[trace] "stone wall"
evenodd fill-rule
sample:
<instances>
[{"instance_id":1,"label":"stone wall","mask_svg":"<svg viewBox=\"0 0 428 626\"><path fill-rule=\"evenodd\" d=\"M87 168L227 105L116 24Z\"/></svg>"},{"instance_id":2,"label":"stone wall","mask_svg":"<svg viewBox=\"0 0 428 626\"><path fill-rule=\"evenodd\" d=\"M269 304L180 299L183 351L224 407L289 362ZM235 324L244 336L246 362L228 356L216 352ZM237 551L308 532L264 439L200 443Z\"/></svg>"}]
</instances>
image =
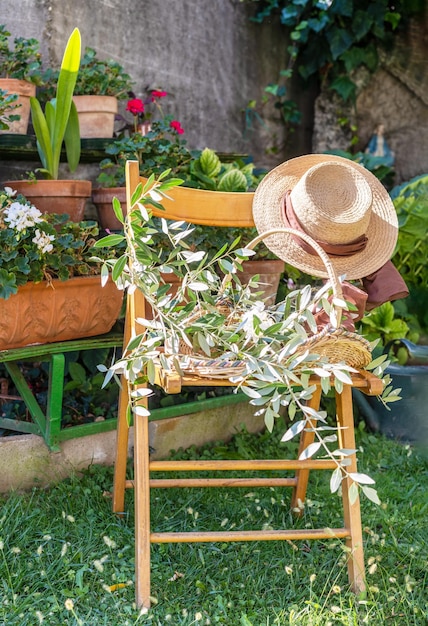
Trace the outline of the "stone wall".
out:
<instances>
[{"instance_id":1,"label":"stone wall","mask_svg":"<svg viewBox=\"0 0 428 626\"><path fill-rule=\"evenodd\" d=\"M315 125L312 149L315 153L333 149L349 150L351 135L348 123L341 128L336 121L340 118L348 118L350 123L357 125L359 139L356 149L364 150L375 128L382 123L385 127L385 137L395 156L396 183L398 184L420 174L428 173L428 152L426 148L428 141L428 61L427 48L428 26L428 9L425 18L421 17L412 21L408 30L396 39L394 49L391 53L382 55L379 68L373 76L359 69L357 78L358 94L355 108L344 106L342 101L326 92L321 93L316 102L315 109Z\"/></svg>"}]
</instances>

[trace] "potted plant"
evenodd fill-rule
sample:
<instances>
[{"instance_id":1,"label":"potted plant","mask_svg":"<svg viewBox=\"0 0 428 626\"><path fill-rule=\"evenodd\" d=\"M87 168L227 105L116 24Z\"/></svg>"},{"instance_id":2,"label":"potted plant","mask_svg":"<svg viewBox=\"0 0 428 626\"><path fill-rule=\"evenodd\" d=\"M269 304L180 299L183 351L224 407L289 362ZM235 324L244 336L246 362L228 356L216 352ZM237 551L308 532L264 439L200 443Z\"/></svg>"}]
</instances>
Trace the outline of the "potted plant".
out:
<instances>
[{"instance_id":1,"label":"potted plant","mask_svg":"<svg viewBox=\"0 0 428 626\"><path fill-rule=\"evenodd\" d=\"M37 140L37 146L42 165L37 171L45 176L46 180L9 181L5 184L26 196L43 212L63 213L69 215L70 219L77 222L83 218L86 199L90 198L92 185L91 181L79 180L59 180L59 170L62 146L65 145L68 165L71 173L75 171L79 163L81 146L77 110L73 100L73 93L78 74L80 59L81 39L79 31L76 27L69 38L65 50L59 75L55 98L47 102L43 113L39 100L33 96L30 100L33 125Z\"/></svg>"},{"instance_id":2,"label":"potted plant","mask_svg":"<svg viewBox=\"0 0 428 626\"><path fill-rule=\"evenodd\" d=\"M122 115L117 116L118 121L123 123L122 127L117 132L124 133L128 132L130 135L138 133L145 136L151 129L151 123L156 112L160 115L160 119L165 117L162 109L161 102L169 93L161 89L152 89L146 88L146 95L142 98L136 97L135 93L130 91L129 94L130 98L126 105L126 111L131 113L133 119L130 123L127 118ZM180 135L184 132L179 122L175 122L175 128Z\"/></svg>"},{"instance_id":3,"label":"potted plant","mask_svg":"<svg viewBox=\"0 0 428 626\"><path fill-rule=\"evenodd\" d=\"M0 90L11 95L16 94L18 99L14 102L18 107L12 115L18 115L7 128L0 128L0 132L27 134L30 112L30 97L36 95L36 85L41 84L41 56L39 50L39 42L35 39L15 38L13 48L9 42L11 34L4 25L0 23Z\"/></svg>"},{"instance_id":4,"label":"potted plant","mask_svg":"<svg viewBox=\"0 0 428 626\"><path fill-rule=\"evenodd\" d=\"M131 77L125 71L121 64L112 59L99 59L94 48L86 47L80 63L80 67L75 86L73 100L77 109L80 126L80 134L82 138L106 138L113 137L115 117L118 111L118 100L125 99L131 91L133 84ZM58 81L58 71L48 69L44 75L44 81L48 85L41 97L50 99L54 96L53 87Z\"/></svg>"},{"instance_id":5,"label":"potted plant","mask_svg":"<svg viewBox=\"0 0 428 626\"><path fill-rule=\"evenodd\" d=\"M100 261L94 260L94 253L102 257L103 251L95 251L93 247L98 235L98 228L95 222L72 223L63 215L43 214L23 196L17 194L9 188L0 189L0 350L16 348L35 343L46 343L96 335L109 331L118 317L123 297L110 280L102 286Z\"/></svg>"},{"instance_id":6,"label":"potted plant","mask_svg":"<svg viewBox=\"0 0 428 626\"><path fill-rule=\"evenodd\" d=\"M181 137L182 131L181 125L171 116L166 116L161 119L152 122L150 130L144 135L138 132L117 139L105 148L107 156L100 164L101 171L97 179L98 186L93 189L92 199L97 209L98 217L102 228L112 230L120 229L122 225L116 218L112 209L112 197L118 197L124 211L126 207L125 186L125 165L127 160L138 160L141 165L141 172L148 175L169 169L175 174L182 174L188 169L189 164L195 153L190 151L186 146L186 141Z\"/></svg>"},{"instance_id":7,"label":"potted plant","mask_svg":"<svg viewBox=\"0 0 428 626\"><path fill-rule=\"evenodd\" d=\"M390 193L399 218L399 231L397 245L392 261L405 278L410 294L406 300L382 305L365 316L362 321L361 331L371 340L379 339L378 352L386 351L393 360L386 371L394 386L402 389L402 400L397 405L393 404L389 410L366 397L356 394L360 410L367 422L373 429L395 438L428 448L428 423L426 411L427 402L428 350L427 342L428 332L428 275L426 261L427 217L428 213L428 175L422 175L393 189Z\"/></svg>"}]
</instances>

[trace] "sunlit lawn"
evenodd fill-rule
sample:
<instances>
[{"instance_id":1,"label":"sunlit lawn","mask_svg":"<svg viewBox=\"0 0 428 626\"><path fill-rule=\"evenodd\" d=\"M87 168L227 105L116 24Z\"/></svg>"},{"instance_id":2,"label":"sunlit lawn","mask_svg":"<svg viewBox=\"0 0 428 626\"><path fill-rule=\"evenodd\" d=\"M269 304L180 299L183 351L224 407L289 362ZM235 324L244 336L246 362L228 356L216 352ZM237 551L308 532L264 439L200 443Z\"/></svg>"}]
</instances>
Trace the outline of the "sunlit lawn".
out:
<instances>
[{"instance_id":1,"label":"sunlit lawn","mask_svg":"<svg viewBox=\"0 0 428 626\"><path fill-rule=\"evenodd\" d=\"M362 507L368 587L367 596L358 598L348 591L344 552L339 541L153 545L152 550L152 579L153 607L148 614L140 615L134 604L134 562L132 493L127 495L128 518L121 520L112 515L109 493L112 485L112 468L92 467L85 475L65 481L47 490L35 489L30 493L5 495L1 501L0 528L0 570L1 582L0 625L99 625L164 624L183 625L224 624L232 626L319 625L423 626L427 624L428 594L428 471L427 457L407 446L359 431L359 469L375 478L382 503L380 507L363 498ZM156 530L286 527L292 524L327 526L341 525L341 500L329 494L329 476L312 473L305 516L296 523L289 513L289 490L259 488L252 490L159 490L154 493ZM207 458L217 458L224 454L239 458L257 454L269 458L283 453L279 434L249 435L241 432L230 444L207 447L204 453Z\"/></svg>"}]
</instances>

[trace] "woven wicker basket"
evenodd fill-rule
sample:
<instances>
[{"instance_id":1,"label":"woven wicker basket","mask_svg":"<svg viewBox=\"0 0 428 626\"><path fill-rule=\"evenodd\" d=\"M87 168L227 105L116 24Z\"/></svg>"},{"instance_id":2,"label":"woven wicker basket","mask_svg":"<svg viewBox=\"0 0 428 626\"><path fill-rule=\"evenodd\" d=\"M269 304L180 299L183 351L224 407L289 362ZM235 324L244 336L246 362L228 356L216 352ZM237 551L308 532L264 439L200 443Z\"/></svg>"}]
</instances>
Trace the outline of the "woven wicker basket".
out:
<instances>
[{"instance_id":1,"label":"woven wicker basket","mask_svg":"<svg viewBox=\"0 0 428 626\"><path fill-rule=\"evenodd\" d=\"M339 302L343 300L342 288L333 264L324 250L310 236L292 229L285 228L267 231L251 241L245 248L252 249L265 238L271 235L283 232L300 238L307 242L319 256L323 262L332 288L336 323L324 328L319 332L310 336L296 347L294 356L300 356L306 353L326 358L330 363L343 363L356 369L361 369L368 365L371 360L370 343L360 335L340 327L340 323L343 309ZM211 358L207 357L202 354L195 354L185 342L181 340L179 349L180 357L180 369L187 372L204 378L223 379L238 375L244 371L246 362ZM189 325L204 314L196 309L188 321ZM229 312L229 319L235 321L239 311ZM230 277L226 276L223 281L223 286L227 284ZM168 353L167 345L165 352Z\"/></svg>"},{"instance_id":2,"label":"woven wicker basket","mask_svg":"<svg viewBox=\"0 0 428 626\"><path fill-rule=\"evenodd\" d=\"M346 330L340 326L343 309L339 304L335 304L336 320L336 325L326 327L318 333L312 335L297 348L296 353L300 354L308 350L313 354L317 354L328 359L330 363L339 363L344 362L351 367L358 369L366 367L371 360L370 342L357 333ZM343 300L343 294L341 285L332 261L325 251L309 235L293 229L286 228L266 231L251 241L246 247L252 249L264 239L274 234L283 233L290 234L303 240L317 253L323 262L331 285L335 302Z\"/></svg>"}]
</instances>

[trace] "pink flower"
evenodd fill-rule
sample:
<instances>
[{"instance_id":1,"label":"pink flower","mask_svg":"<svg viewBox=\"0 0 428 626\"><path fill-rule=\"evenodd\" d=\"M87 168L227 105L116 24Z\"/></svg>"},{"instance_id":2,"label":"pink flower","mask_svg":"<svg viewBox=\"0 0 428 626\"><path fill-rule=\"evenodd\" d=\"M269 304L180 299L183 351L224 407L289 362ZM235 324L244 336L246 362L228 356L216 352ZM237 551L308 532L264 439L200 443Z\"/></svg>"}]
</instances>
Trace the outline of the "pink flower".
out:
<instances>
[{"instance_id":1,"label":"pink flower","mask_svg":"<svg viewBox=\"0 0 428 626\"><path fill-rule=\"evenodd\" d=\"M176 134L182 134L184 133L184 129L181 126L180 122L176 120L174 120L170 122L170 127L178 133Z\"/></svg>"},{"instance_id":2,"label":"pink flower","mask_svg":"<svg viewBox=\"0 0 428 626\"><path fill-rule=\"evenodd\" d=\"M142 100L137 98L130 100L127 103L126 110L131 112L132 115L136 116L144 113L144 104Z\"/></svg>"},{"instance_id":3,"label":"pink flower","mask_svg":"<svg viewBox=\"0 0 428 626\"><path fill-rule=\"evenodd\" d=\"M151 94L153 103L156 99L157 99L165 97L168 95L166 91L157 90L153 90Z\"/></svg>"}]
</instances>

